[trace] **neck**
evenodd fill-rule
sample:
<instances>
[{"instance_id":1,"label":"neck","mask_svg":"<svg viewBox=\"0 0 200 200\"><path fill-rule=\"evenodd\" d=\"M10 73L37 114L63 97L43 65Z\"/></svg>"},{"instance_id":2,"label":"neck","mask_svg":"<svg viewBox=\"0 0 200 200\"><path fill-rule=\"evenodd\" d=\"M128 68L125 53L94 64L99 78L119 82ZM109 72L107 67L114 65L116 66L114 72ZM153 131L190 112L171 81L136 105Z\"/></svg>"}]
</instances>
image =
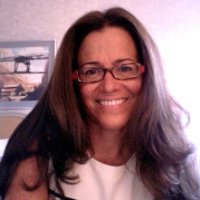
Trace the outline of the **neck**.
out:
<instances>
[{"instance_id":1,"label":"neck","mask_svg":"<svg viewBox=\"0 0 200 200\"><path fill-rule=\"evenodd\" d=\"M123 164L130 158L131 154L129 150L124 148L122 153L121 144L122 136L123 132L122 131L108 130L104 130L90 127L90 130L92 130L92 132L90 132L90 138L92 146L94 153L93 157L97 160L106 164L113 165L121 165Z\"/></svg>"}]
</instances>

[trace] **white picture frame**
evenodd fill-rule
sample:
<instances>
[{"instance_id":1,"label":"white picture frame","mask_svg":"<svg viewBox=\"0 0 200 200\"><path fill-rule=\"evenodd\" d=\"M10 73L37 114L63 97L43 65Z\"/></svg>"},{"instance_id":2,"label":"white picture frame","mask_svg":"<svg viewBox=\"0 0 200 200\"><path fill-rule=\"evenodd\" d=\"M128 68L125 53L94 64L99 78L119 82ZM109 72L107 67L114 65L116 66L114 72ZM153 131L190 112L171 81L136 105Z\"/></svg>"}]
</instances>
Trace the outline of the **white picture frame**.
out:
<instances>
[{"instance_id":1,"label":"white picture frame","mask_svg":"<svg viewBox=\"0 0 200 200\"><path fill-rule=\"evenodd\" d=\"M55 53L55 44L54 40L42 41L18 41L0 42L0 115L15 113L20 115L28 112L34 107L46 88L51 76L53 65Z\"/></svg>"}]
</instances>

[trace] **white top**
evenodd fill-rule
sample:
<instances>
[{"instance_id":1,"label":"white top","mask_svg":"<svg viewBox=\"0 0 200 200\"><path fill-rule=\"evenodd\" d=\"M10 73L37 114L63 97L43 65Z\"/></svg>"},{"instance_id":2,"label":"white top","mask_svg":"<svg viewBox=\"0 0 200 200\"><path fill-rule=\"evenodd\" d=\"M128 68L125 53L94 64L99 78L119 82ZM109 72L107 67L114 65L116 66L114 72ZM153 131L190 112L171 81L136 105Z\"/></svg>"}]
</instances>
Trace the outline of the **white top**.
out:
<instances>
[{"instance_id":1,"label":"white top","mask_svg":"<svg viewBox=\"0 0 200 200\"><path fill-rule=\"evenodd\" d=\"M72 185L61 182L61 185L64 191L65 196L79 200L153 200L153 197L141 181L137 175L135 169L135 161L134 157L130 157L132 158L124 165L118 166L111 166L100 162L92 158L85 164L75 164L72 174L78 174L80 178L80 182L74 185Z\"/></svg>"}]
</instances>

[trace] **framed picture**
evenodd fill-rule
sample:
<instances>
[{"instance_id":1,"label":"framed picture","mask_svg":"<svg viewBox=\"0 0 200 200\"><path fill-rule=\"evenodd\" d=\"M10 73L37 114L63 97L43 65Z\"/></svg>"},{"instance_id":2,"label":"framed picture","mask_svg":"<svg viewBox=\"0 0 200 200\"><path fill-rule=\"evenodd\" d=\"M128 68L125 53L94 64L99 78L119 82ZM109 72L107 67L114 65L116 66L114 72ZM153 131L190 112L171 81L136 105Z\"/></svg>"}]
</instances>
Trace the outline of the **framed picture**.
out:
<instances>
[{"instance_id":1,"label":"framed picture","mask_svg":"<svg viewBox=\"0 0 200 200\"><path fill-rule=\"evenodd\" d=\"M19 41L15 42L0 42L0 113L17 112L23 112L23 110L30 110L34 107L38 100L41 96L46 88L51 76L55 51L54 47L55 43L54 41Z\"/></svg>"}]
</instances>

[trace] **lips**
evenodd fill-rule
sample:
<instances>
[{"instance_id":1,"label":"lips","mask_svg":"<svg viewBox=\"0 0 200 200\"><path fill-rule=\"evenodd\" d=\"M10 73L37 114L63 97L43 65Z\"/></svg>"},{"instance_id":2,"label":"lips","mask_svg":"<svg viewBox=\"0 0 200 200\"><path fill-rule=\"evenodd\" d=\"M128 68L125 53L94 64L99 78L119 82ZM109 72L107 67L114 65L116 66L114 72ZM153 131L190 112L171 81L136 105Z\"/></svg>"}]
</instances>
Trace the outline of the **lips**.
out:
<instances>
[{"instance_id":1,"label":"lips","mask_svg":"<svg viewBox=\"0 0 200 200\"><path fill-rule=\"evenodd\" d=\"M119 99L107 100L99 100L98 103L104 106L113 106L122 104L126 99L124 97L123 99Z\"/></svg>"}]
</instances>

